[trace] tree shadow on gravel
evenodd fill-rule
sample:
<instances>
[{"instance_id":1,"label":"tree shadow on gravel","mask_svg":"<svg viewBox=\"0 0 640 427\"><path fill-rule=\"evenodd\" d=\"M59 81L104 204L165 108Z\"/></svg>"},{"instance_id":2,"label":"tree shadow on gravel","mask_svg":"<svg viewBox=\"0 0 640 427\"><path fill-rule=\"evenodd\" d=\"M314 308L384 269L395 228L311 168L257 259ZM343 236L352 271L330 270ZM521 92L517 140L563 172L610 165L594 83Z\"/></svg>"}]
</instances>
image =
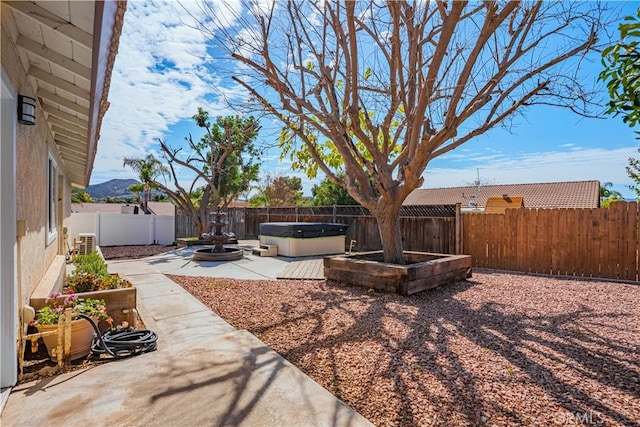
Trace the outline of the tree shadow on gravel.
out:
<instances>
[{"instance_id":1,"label":"tree shadow on gravel","mask_svg":"<svg viewBox=\"0 0 640 427\"><path fill-rule=\"evenodd\" d=\"M292 346L280 350L284 357L313 376L308 357L321 354L323 363L330 365L334 376L328 382L332 392L376 423L372 408L367 408L369 398L376 392L374 385L382 383L380 378L360 378L361 394L357 396L343 394L344 357L339 354L347 346L376 343L375 363L385 367L381 375L391 386L392 397L397 403L392 412L380 415L399 425L452 424L460 423L481 425L496 421L511 424L568 422L570 414L580 421L581 414L590 414L589 422L617 423L628 426L639 425L633 415L622 410L619 402L598 399L567 378L578 376L603 388L613 390L631 401L637 401L640 382L637 346L613 342L601 334L583 331L584 324L620 315L615 313L594 313L586 306L561 314L509 313L502 304L488 301L476 307L457 296L478 284L469 280L408 297L372 292L363 289L327 283L322 290L308 292L303 296L313 302L312 308L296 309L300 301L291 301L279 307L283 317L280 321L248 329L260 338L278 327L293 331L304 323L305 334L295 334ZM498 388L515 386L541 389L542 397L555 406L552 413L522 411L521 407L511 407L509 401L485 397L484 379L469 370L469 357L480 363L494 363L503 367L487 366L488 373L497 376ZM436 419L427 417L421 412L424 407L411 398L420 393L429 405L440 408ZM427 375L445 389L438 392L421 383L422 375ZM333 312L351 320L348 325L332 324ZM407 332L404 336L387 332L386 328L391 322ZM373 370L371 374L381 376L380 371ZM470 355L460 356L468 350Z\"/></svg>"}]
</instances>

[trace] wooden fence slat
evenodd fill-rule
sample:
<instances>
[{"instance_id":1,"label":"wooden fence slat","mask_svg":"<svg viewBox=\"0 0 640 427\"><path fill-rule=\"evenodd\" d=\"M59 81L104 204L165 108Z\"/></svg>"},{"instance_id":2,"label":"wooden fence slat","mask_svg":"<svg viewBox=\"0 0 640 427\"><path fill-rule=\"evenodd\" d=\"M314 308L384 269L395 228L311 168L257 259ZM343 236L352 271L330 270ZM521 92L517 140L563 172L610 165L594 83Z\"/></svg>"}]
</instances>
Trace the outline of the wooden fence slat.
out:
<instances>
[{"instance_id":1,"label":"wooden fence slat","mask_svg":"<svg viewBox=\"0 0 640 427\"><path fill-rule=\"evenodd\" d=\"M573 242L572 236L568 230L567 223L567 209L559 209L557 222L558 230L557 250L558 260L557 266L558 272L557 274L564 275L569 275L571 261L570 254L570 246Z\"/></svg>"},{"instance_id":2,"label":"wooden fence slat","mask_svg":"<svg viewBox=\"0 0 640 427\"><path fill-rule=\"evenodd\" d=\"M626 272L625 279L630 280L640 280L639 273L639 268L637 255L639 247L638 231L638 203L626 204L626 216L623 229L622 239L626 242L624 256L622 257Z\"/></svg>"},{"instance_id":3,"label":"wooden fence slat","mask_svg":"<svg viewBox=\"0 0 640 427\"><path fill-rule=\"evenodd\" d=\"M586 224L583 220L584 215L583 214L584 211L580 210L581 211L575 211L576 218L573 218L573 225L575 238L573 244L573 270L572 275L577 276L583 276L583 273L581 263L587 255L583 252L588 245L585 242L587 238L586 235Z\"/></svg>"},{"instance_id":4,"label":"wooden fence slat","mask_svg":"<svg viewBox=\"0 0 640 427\"><path fill-rule=\"evenodd\" d=\"M551 215L553 210L547 209L543 210L544 224L544 240L543 244L545 246L543 250L545 256L546 266L544 266L547 274L554 274L554 266L552 258L552 250L555 237L553 233L555 230L554 224L555 222ZM552 244L551 249L546 245Z\"/></svg>"},{"instance_id":5,"label":"wooden fence slat","mask_svg":"<svg viewBox=\"0 0 640 427\"><path fill-rule=\"evenodd\" d=\"M610 217L606 225L608 238L606 256L606 261L603 265L608 266L607 271L607 277L610 277L618 279L620 278L620 263L619 254L621 253L619 250L623 242L619 240L619 235L618 231L622 223L623 213L621 208L622 206L617 203L613 203L609 209Z\"/></svg>"},{"instance_id":6,"label":"wooden fence slat","mask_svg":"<svg viewBox=\"0 0 640 427\"><path fill-rule=\"evenodd\" d=\"M621 243L619 248L620 254L619 261L620 275L622 280L630 280L631 275L636 276L631 272L634 270L627 262L627 254L630 248L631 239L626 239L626 227L632 211L630 204L623 204L621 211L621 217L620 221L623 226L619 228L618 238Z\"/></svg>"}]
</instances>

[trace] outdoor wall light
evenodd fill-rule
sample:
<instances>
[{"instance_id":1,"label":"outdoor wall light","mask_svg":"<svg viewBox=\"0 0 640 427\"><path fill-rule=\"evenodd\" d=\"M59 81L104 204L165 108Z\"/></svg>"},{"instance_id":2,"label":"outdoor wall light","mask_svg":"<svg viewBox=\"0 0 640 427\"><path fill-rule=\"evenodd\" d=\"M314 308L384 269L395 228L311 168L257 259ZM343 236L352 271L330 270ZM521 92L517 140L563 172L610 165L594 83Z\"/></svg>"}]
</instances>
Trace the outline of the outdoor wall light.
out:
<instances>
[{"instance_id":1,"label":"outdoor wall light","mask_svg":"<svg viewBox=\"0 0 640 427\"><path fill-rule=\"evenodd\" d=\"M18 98L18 122L22 124L29 125L35 125L35 98L19 95Z\"/></svg>"}]
</instances>

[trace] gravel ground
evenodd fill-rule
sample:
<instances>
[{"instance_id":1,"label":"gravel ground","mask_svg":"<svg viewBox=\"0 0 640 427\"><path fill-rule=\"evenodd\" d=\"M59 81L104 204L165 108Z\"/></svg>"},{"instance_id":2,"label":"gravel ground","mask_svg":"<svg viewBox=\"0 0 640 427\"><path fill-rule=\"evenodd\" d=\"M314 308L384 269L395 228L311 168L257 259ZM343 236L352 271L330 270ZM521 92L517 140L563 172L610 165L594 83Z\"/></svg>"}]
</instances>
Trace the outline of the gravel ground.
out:
<instances>
[{"instance_id":1,"label":"gravel ground","mask_svg":"<svg viewBox=\"0 0 640 427\"><path fill-rule=\"evenodd\" d=\"M173 250L178 247L175 245L133 245L129 246L101 246L100 249L105 260L122 259L137 259L155 255Z\"/></svg>"},{"instance_id":2,"label":"gravel ground","mask_svg":"<svg viewBox=\"0 0 640 427\"><path fill-rule=\"evenodd\" d=\"M378 426L578 425L640 425L640 312L640 285L573 280L484 272L474 274L473 279L408 297L387 294L320 281L248 281L176 276L169 276L237 328L248 330L323 386Z\"/></svg>"}]
</instances>

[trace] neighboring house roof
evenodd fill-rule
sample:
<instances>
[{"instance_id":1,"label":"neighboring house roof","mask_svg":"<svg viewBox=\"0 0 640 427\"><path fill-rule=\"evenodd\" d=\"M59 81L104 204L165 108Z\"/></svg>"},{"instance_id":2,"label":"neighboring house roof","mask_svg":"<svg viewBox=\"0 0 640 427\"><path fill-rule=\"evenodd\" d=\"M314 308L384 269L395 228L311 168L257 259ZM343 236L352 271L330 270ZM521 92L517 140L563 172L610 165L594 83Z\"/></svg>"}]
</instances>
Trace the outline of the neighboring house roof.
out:
<instances>
[{"instance_id":1,"label":"neighboring house roof","mask_svg":"<svg viewBox=\"0 0 640 427\"><path fill-rule=\"evenodd\" d=\"M135 206L135 204L109 203L85 203L79 204L73 203L71 207L72 212L77 213L91 213L95 212L106 213L122 213L122 208L126 206ZM172 203L164 202L149 202L149 208L157 215L164 215L175 216L175 207ZM144 214L140 209L139 214Z\"/></svg>"},{"instance_id":2,"label":"neighboring house roof","mask_svg":"<svg viewBox=\"0 0 640 427\"><path fill-rule=\"evenodd\" d=\"M524 206L530 208L599 208L600 182L596 180L590 181L556 182L546 183L495 185L482 185L479 190L474 186L427 189L415 189L402 204L407 205L428 205L461 203L463 207L473 207L475 202L477 208L485 208L488 197L502 197L505 193L509 196L520 196L524 198Z\"/></svg>"},{"instance_id":3,"label":"neighboring house roof","mask_svg":"<svg viewBox=\"0 0 640 427\"><path fill-rule=\"evenodd\" d=\"M116 56L126 8L126 1L1 1L3 28L6 22L8 35L19 52L22 64L28 75L37 98L36 107L42 109L72 184L83 188L88 185L96 153L102 120L109 105L108 95L113 64Z\"/></svg>"},{"instance_id":4,"label":"neighboring house roof","mask_svg":"<svg viewBox=\"0 0 640 427\"><path fill-rule=\"evenodd\" d=\"M244 200L237 199L232 201L231 201L228 207L249 207L249 205L248 201Z\"/></svg>"}]
</instances>

